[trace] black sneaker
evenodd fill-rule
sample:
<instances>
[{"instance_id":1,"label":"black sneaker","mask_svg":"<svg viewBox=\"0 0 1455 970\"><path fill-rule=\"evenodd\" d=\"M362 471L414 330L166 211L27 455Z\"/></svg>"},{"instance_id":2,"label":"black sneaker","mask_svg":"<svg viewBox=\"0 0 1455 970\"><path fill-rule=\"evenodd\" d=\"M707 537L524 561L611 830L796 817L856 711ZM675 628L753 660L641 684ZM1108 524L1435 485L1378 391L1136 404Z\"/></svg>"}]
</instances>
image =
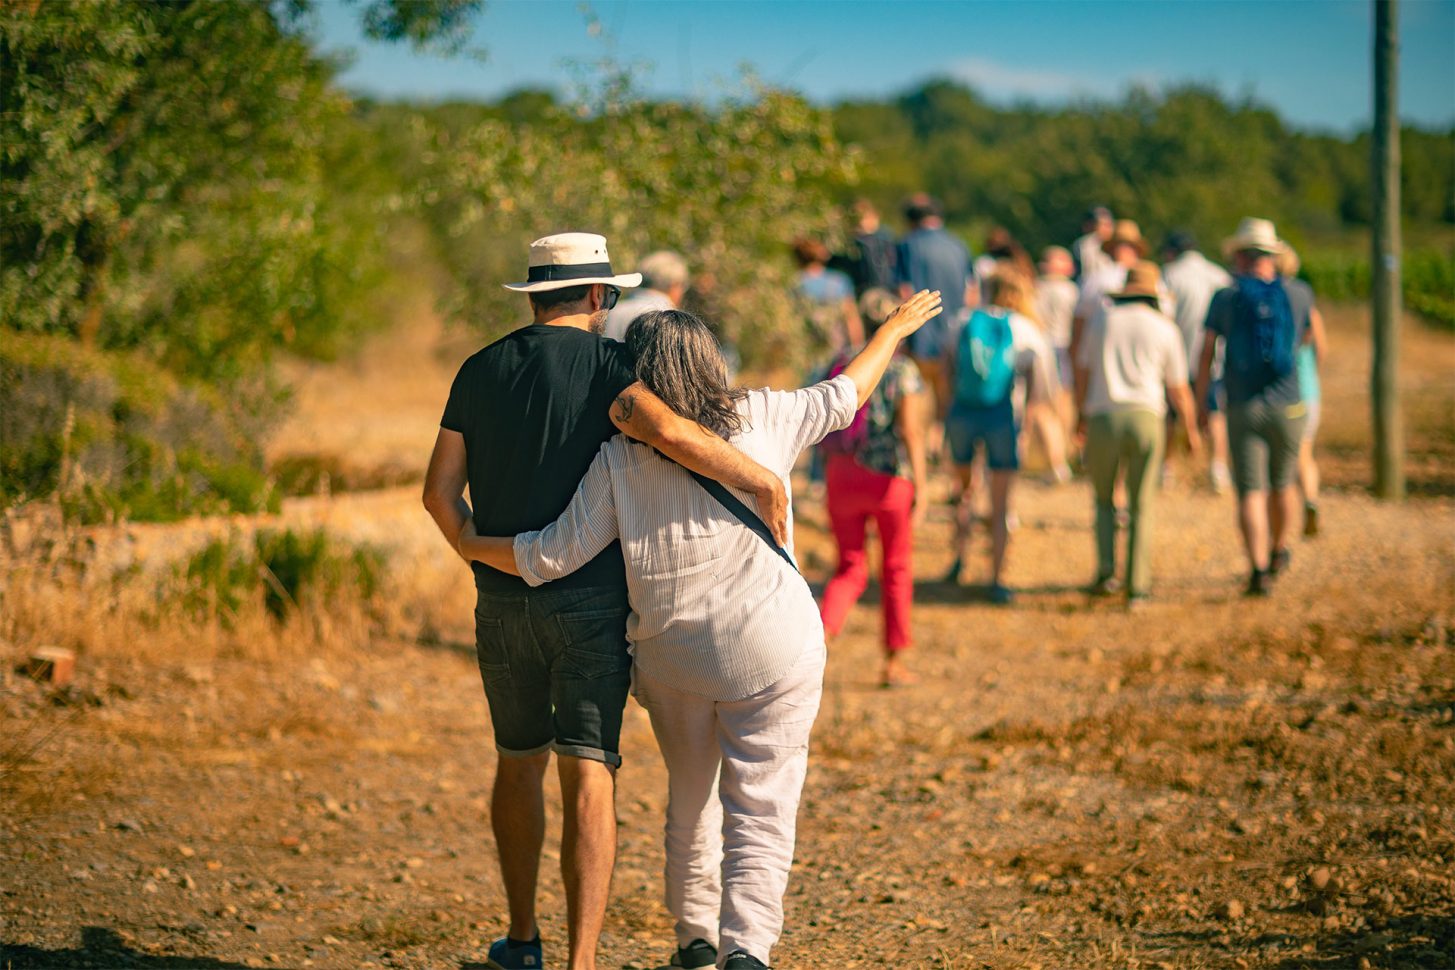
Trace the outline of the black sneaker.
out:
<instances>
[{"instance_id":1,"label":"black sneaker","mask_svg":"<svg viewBox=\"0 0 1455 970\"><path fill-rule=\"evenodd\" d=\"M1122 583L1114 576L1103 576L1098 578L1086 589L1089 595L1097 597L1110 597L1122 591Z\"/></svg>"},{"instance_id":2,"label":"black sneaker","mask_svg":"<svg viewBox=\"0 0 1455 970\"><path fill-rule=\"evenodd\" d=\"M739 950L729 955L722 970L769 970L768 966L753 956L743 951Z\"/></svg>"},{"instance_id":3,"label":"black sneaker","mask_svg":"<svg viewBox=\"0 0 1455 970\"><path fill-rule=\"evenodd\" d=\"M687 947L678 947L669 963L669 967L690 970L701 970L701 968L715 967L717 959L717 949L705 940L698 939L693 941Z\"/></svg>"},{"instance_id":4,"label":"black sneaker","mask_svg":"<svg viewBox=\"0 0 1455 970\"><path fill-rule=\"evenodd\" d=\"M1277 550L1271 555L1269 567L1267 571L1270 577L1276 577L1287 571L1291 564L1291 551L1286 547Z\"/></svg>"},{"instance_id":5,"label":"black sneaker","mask_svg":"<svg viewBox=\"0 0 1455 970\"><path fill-rule=\"evenodd\" d=\"M1319 535L1319 514L1317 504L1310 502L1305 504L1305 520L1303 533L1307 538Z\"/></svg>"},{"instance_id":6,"label":"black sneaker","mask_svg":"<svg viewBox=\"0 0 1455 970\"><path fill-rule=\"evenodd\" d=\"M942 580L944 583L958 586L960 583L960 578L962 570L962 560L957 557L945 574Z\"/></svg>"},{"instance_id":7,"label":"black sneaker","mask_svg":"<svg viewBox=\"0 0 1455 970\"><path fill-rule=\"evenodd\" d=\"M1272 586L1270 573L1265 570L1254 569L1250 576L1249 582L1244 595L1250 597L1266 597L1270 595Z\"/></svg>"}]
</instances>

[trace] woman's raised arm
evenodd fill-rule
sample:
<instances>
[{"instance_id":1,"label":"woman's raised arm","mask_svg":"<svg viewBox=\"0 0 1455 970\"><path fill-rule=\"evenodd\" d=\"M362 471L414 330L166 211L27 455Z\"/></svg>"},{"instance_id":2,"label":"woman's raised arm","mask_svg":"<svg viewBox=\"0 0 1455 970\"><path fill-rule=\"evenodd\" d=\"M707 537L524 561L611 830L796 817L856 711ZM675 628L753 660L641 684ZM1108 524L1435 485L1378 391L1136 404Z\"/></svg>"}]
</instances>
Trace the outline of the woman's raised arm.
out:
<instances>
[{"instance_id":1,"label":"woman's raised arm","mask_svg":"<svg viewBox=\"0 0 1455 970\"><path fill-rule=\"evenodd\" d=\"M877 331L864 348L845 368L842 373L853 381L858 395L858 407L863 407L882 377L900 341L916 332L926 322L941 313L941 295L939 291L922 290L900 305Z\"/></svg>"}]
</instances>

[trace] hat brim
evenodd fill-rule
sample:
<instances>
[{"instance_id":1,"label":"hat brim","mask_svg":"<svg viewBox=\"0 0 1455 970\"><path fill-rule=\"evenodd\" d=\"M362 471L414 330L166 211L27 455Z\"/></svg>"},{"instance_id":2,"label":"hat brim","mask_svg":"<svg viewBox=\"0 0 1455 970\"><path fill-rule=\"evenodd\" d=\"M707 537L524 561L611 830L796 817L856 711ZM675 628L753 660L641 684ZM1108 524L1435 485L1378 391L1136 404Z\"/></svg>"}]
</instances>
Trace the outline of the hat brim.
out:
<instances>
[{"instance_id":1,"label":"hat brim","mask_svg":"<svg viewBox=\"0 0 1455 970\"><path fill-rule=\"evenodd\" d=\"M1224 240L1222 244L1222 251L1225 258L1239 252L1250 251L1276 256L1281 254L1287 249L1287 245L1282 239L1277 239L1271 243L1259 240L1254 240L1243 237L1233 236Z\"/></svg>"},{"instance_id":2,"label":"hat brim","mask_svg":"<svg viewBox=\"0 0 1455 970\"><path fill-rule=\"evenodd\" d=\"M1124 290L1124 291L1106 294L1107 300L1145 299L1161 301L1161 294L1157 292L1135 291Z\"/></svg>"},{"instance_id":3,"label":"hat brim","mask_svg":"<svg viewBox=\"0 0 1455 970\"><path fill-rule=\"evenodd\" d=\"M527 293L549 291L571 287L595 284L603 284L626 288L635 288L642 284L642 276L639 272L605 277L594 277L502 284L503 287L511 291Z\"/></svg>"},{"instance_id":4,"label":"hat brim","mask_svg":"<svg viewBox=\"0 0 1455 970\"><path fill-rule=\"evenodd\" d=\"M1102 251L1109 256L1115 248L1120 245L1130 245L1135 247L1140 255L1144 257L1148 254L1148 246L1144 239L1126 239L1128 238L1116 239L1114 238L1106 241L1102 245Z\"/></svg>"}]
</instances>

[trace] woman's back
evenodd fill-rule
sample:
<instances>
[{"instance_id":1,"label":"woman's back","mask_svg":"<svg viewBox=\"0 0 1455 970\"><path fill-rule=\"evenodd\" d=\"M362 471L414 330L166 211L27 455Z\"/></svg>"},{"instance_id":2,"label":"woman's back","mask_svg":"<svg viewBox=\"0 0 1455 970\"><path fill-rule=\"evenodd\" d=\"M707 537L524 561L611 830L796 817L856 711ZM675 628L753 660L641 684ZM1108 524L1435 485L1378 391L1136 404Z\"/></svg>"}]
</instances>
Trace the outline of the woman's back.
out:
<instances>
[{"instance_id":1,"label":"woman's back","mask_svg":"<svg viewBox=\"0 0 1455 970\"><path fill-rule=\"evenodd\" d=\"M633 613L626 629L637 663L652 677L679 689L721 700L739 699L773 683L793 664L805 646L823 637L818 611L805 581L786 561L711 496L686 471L648 447L619 435L607 441L581 488L593 492L584 502L586 519L612 514L622 547ZM854 382L841 376L798 392L752 391L736 403L745 427L730 440L746 455L779 474L786 482L800 451L850 422L858 404ZM573 538L555 525L517 539L516 558L545 579L571 566L576 553L565 554ZM738 494L753 509L752 497Z\"/></svg>"}]
</instances>

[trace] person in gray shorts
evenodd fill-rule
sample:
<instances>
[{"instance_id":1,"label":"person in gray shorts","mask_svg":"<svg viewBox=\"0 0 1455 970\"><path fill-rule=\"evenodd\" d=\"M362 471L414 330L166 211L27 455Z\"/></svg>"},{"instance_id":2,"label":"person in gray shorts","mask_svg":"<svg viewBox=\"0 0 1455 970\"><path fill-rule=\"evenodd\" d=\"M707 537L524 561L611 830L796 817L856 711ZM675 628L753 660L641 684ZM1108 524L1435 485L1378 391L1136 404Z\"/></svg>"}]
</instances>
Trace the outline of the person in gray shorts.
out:
<instances>
[{"instance_id":1,"label":"person in gray shorts","mask_svg":"<svg viewBox=\"0 0 1455 970\"><path fill-rule=\"evenodd\" d=\"M1213 363L1221 346L1224 353L1228 432L1235 488L1238 495L1240 528L1251 570L1247 593L1256 597L1269 594L1273 579L1288 568L1292 557L1287 543L1294 524L1299 521L1300 493L1295 477L1308 412L1295 360L1299 345L1310 342L1317 319L1312 291L1304 282L1279 275L1277 260L1285 248L1271 221L1247 218L1223 247L1233 258L1237 276L1233 285L1214 294L1205 323L1206 335L1199 363L1197 396L1200 423L1206 428L1208 413L1207 399Z\"/></svg>"}]
</instances>

